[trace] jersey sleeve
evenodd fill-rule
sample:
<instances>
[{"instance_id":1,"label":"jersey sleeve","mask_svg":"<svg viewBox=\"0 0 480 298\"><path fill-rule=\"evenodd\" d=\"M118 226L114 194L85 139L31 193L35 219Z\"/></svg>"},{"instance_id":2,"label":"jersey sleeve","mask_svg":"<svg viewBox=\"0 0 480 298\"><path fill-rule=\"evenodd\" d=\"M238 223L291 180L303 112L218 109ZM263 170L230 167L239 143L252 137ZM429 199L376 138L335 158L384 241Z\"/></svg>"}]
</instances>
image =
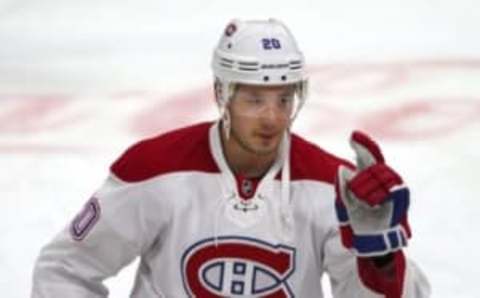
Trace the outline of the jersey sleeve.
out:
<instances>
[{"instance_id":1,"label":"jersey sleeve","mask_svg":"<svg viewBox=\"0 0 480 298\"><path fill-rule=\"evenodd\" d=\"M356 257L342 246L338 230L333 228L330 234L324 245L324 267L329 275L333 297L338 298L357 297L374 298L378 297L395 298L405 297L412 298L419 298L430 297L430 286L425 276L413 261L405 257L402 251L396 252L393 262L388 270L378 268L374 265L372 260L368 258L361 259Z\"/></svg>"},{"instance_id":2,"label":"jersey sleeve","mask_svg":"<svg viewBox=\"0 0 480 298\"><path fill-rule=\"evenodd\" d=\"M108 297L108 291L102 282L107 278L114 275L122 268L126 266L155 242L161 229L161 222L157 219L162 217L162 211L155 206L151 207L148 192L139 188L134 184L122 182L112 175L87 203L84 208L66 228L41 250L34 268L32 298L47 298L64 297L66 292L70 298L90 297Z\"/></svg>"}]
</instances>

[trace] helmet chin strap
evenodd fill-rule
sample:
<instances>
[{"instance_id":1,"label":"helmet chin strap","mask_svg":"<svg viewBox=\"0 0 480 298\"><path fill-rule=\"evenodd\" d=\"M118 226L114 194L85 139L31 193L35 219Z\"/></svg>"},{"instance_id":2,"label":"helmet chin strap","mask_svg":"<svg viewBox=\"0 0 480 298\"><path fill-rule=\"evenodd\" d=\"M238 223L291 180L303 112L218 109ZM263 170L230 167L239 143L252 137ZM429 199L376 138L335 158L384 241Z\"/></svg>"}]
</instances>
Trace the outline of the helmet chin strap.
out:
<instances>
[{"instance_id":1,"label":"helmet chin strap","mask_svg":"<svg viewBox=\"0 0 480 298\"><path fill-rule=\"evenodd\" d=\"M215 99L220 112L220 120L222 124L222 128L224 132L225 139L228 140L230 136L231 126L231 117L230 113L228 109L228 104L235 92L235 84L228 82L222 82L219 78L215 78L214 86L215 94Z\"/></svg>"},{"instance_id":2,"label":"helmet chin strap","mask_svg":"<svg viewBox=\"0 0 480 298\"><path fill-rule=\"evenodd\" d=\"M221 119L222 124L222 128L224 132L225 140L227 140L230 138L231 126L231 118L230 113L226 107L225 107L222 114Z\"/></svg>"}]
</instances>

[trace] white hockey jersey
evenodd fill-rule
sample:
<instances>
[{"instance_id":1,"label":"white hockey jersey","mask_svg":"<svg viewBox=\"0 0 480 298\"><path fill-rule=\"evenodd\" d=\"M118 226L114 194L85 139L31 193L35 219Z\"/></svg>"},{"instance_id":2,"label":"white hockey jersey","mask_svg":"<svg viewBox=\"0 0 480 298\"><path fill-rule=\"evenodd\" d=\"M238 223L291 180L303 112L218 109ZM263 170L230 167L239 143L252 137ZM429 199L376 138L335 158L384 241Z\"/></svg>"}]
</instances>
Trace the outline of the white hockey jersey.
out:
<instances>
[{"instance_id":1,"label":"white hockey jersey","mask_svg":"<svg viewBox=\"0 0 480 298\"><path fill-rule=\"evenodd\" d=\"M375 281L383 278L377 271L367 268L341 245L334 208L334 189L333 182L338 166L344 162L295 135L285 139L283 145L289 161L282 171L282 156L259 182L251 199L241 200L235 179L223 156L218 123L203 123L140 142L129 149L111 166L111 175L70 224L50 243L42 249L34 270L32 298L53 298L108 297L108 291L101 281L115 274L140 255L140 262L131 296L144 298L157 297L323 297L320 279L325 272L329 275L334 297L394 297L387 293L381 295ZM426 278L412 261L406 260L404 265L396 264L400 277L395 280L405 297L428 297L430 289ZM289 183L281 182L286 170Z\"/></svg>"}]
</instances>

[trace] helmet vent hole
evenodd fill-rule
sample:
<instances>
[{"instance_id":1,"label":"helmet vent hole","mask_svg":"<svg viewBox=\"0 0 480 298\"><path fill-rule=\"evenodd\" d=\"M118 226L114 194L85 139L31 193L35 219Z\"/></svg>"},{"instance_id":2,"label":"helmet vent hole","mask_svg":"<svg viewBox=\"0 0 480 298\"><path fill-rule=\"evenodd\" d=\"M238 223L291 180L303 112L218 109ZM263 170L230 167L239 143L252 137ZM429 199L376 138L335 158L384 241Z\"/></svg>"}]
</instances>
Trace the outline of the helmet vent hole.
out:
<instances>
[{"instance_id":1,"label":"helmet vent hole","mask_svg":"<svg viewBox=\"0 0 480 298\"><path fill-rule=\"evenodd\" d=\"M269 76L264 76L263 79L266 83L267 82L269 81Z\"/></svg>"},{"instance_id":2,"label":"helmet vent hole","mask_svg":"<svg viewBox=\"0 0 480 298\"><path fill-rule=\"evenodd\" d=\"M287 76L286 75L282 75L281 78L282 81L286 81L287 80Z\"/></svg>"}]
</instances>

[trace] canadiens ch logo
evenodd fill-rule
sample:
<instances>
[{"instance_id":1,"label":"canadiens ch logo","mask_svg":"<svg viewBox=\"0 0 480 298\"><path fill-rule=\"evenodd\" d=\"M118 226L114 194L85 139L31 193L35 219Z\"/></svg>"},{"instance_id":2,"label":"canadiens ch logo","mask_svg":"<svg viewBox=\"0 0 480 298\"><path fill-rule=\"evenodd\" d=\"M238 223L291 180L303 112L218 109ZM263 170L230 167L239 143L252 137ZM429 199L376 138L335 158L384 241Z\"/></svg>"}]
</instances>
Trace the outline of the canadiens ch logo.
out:
<instances>
[{"instance_id":1,"label":"canadiens ch logo","mask_svg":"<svg viewBox=\"0 0 480 298\"><path fill-rule=\"evenodd\" d=\"M187 249L182 258L182 277L185 289L189 296L205 298L216 297L252 297L285 298L294 296L288 284L288 279L294 271L295 249L284 245L273 245L256 239L241 237L220 237L215 241L214 237L197 242Z\"/></svg>"}]
</instances>

